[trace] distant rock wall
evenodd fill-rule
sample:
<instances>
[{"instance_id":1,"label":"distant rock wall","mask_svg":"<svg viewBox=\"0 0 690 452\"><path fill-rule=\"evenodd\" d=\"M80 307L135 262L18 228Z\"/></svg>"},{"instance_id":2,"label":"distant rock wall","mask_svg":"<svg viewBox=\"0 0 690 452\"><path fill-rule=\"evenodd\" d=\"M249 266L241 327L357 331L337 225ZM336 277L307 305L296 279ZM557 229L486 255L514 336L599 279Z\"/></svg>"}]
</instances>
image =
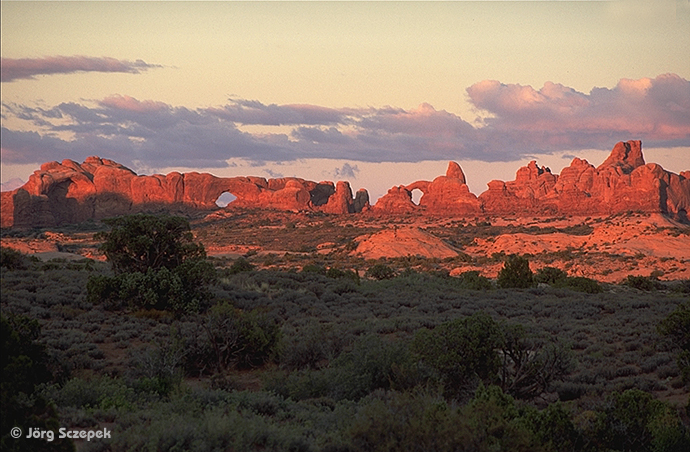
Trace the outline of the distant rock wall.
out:
<instances>
[{"instance_id":1,"label":"distant rock wall","mask_svg":"<svg viewBox=\"0 0 690 452\"><path fill-rule=\"evenodd\" d=\"M518 170L514 181L494 180L488 183L488 190L476 197L467 187L464 173L456 162L450 162L446 175L437 177L434 181L418 181L408 185L393 187L372 207L375 212L393 214L424 212L432 214L489 215L548 215L557 214L580 215L604 215L630 211L641 211L651 213L663 213L679 219L687 219L687 213L690 208L690 170L676 174L667 171L657 164L645 164L640 141L617 142L608 158L597 168L585 161L576 157L569 166L563 169L560 175L552 174L549 168L538 166L534 160ZM412 202L412 192L415 188L423 192L418 206Z\"/></svg>"},{"instance_id":2,"label":"distant rock wall","mask_svg":"<svg viewBox=\"0 0 690 452\"><path fill-rule=\"evenodd\" d=\"M68 160L43 164L22 187L2 194L2 227L37 227L54 226L138 212L162 210L184 213L219 209L215 202L222 193L229 192L236 197L233 206L299 211L319 211L332 214L350 214L370 210L375 213L393 215L411 213L442 215L605 215L629 211L661 213L686 221L690 207L690 170L677 174L664 170L660 165L644 162L641 141L617 142L608 158L597 168L578 157L558 175L533 161L518 170L514 181L494 180L488 183L488 190L477 196L469 191L463 171L457 163L450 161L446 174L431 181L420 181L393 187L371 207L368 192L361 188L354 197L348 182L315 182L297 178L268 179L257 177L241 177L223 178L204 173L170 173L166 175L141 176L113 161L90 156L81 164ZM411 200L414 189L423 193L418 205Z\"/></svg>"},{"instance_id":3,"label":"distant rock wall","mask_svg":"<svg viewBox=\"0 0 690 452\"><path fill-rule=\"evenodd\" d=\"M548 168L538 168L535 161L517 171L516 180L508 182L496 181L489 182L489 189L479 196L484 212L491 214L514 214L521 211L527 214L548 214L553 213L583 215L594 215L611 214L629 211L640 211L650 213L663 213L678 218L685 219L690 208L690 182L685 171L679 175L665 170L657 164L645 164L640 141L617 142L608 158L597 168L585 161L576 157L570 165L562 170L560 175L553 175Z\"/></svg>"},{"instance_id":4,"label":"distant rock wall","mask_svg":"<svg viewBox=\"0 0 690 452\"><path fill-rule=\"evenodd\" d=\"M338 214L356 213L369 208L368 193L361 189L354 199L348 182L314 182L296 178L267 179L258 177L241 177L223 178L204 173L170 173L166 175L139 176L129 169L113 161L90 156L81 164L68 160L43 164L22 187L2 194L2 227L47 227L146 211L165 210L184 213L219 209L215 202L222 193L229 192L238 198L231 204L244 207L271 208L283 210L312 210Z\"/></svg>"}]
</instances>

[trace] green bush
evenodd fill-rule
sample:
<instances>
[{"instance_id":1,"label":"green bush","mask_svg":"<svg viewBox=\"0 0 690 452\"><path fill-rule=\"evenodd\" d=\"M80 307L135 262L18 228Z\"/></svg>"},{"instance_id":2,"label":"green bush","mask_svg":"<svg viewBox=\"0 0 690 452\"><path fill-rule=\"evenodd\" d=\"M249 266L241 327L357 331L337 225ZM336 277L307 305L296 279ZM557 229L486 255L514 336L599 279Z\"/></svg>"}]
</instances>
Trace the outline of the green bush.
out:
<instances>
[{"instance_id":1,"label":"green bush","mask_svg":"<svg viewBox=\"0 0 690 452\"><path fill-rule=\"evenodd\" d=\"M527 258L516 255L512 255L508 257L498 275L497 284L502 288L528 288L533 286L533 274L529 267L529 262Z\"/></svg>"},{"instance_id":2,"label":"green bush","mask_svg":"<svg viewBox=\"0 0 690 452\"><path fill-rule=\"evenodd\" d=\"M323 275L325 276L327 272L326 268L322 265L312 263L312 264L305 265L302 269L303 274L304 273L314 273L318 274Z\"/></svg>"},{"instance_id":3,"label":"green bush","mask_svg":"<svg viewBox=\"0 0 690 452\"><path fill-rule=\"evenodd\" d=\"M478 312L469 317L460 318L440 325L432 330L422 329L416 333L412 345L412 349L424 364L437 372L442 383L446 384L446 390L451 394L456 394L467 387L477 379L487 382L492 382L496 380L501 363L497 352L502 340L498 325L489 315L483 312Z\"/></svg>"},{"instance_id":4,"label":"green bush","mask_svg":"<svg viewBox=\"0 0 690 452\"><path fill-rule=\"evenodd\" d=\"M657 329L660 334L668 338L673 346L680 349L677 359L678 368L680 369L683 380L686 384L690 382L690 302L686 302L681 304L658 325Z\"/></svg>"},{"instance_id":5,"label":"green bush","mask_svg":"<svg viewBox=\"0 0 690 452\"><path fill-rule=\"evenodd\" d=\"M278 324L271 319L255 310L244 312L225 302L213 306L205 316L199 318L203 332L201 337L190 337L190 341L201 341L192 346L186 356L188 373L194 370L202 372L206 369L221 372L236 368L244 369L262 365L275 357L278 353L282 335Z\"/></svg>"},{"instance_id":6,"label":"green bush","mask_svg":"<svg viewBox=\"0 0 690 452\"><path fill-rule=\"evenodd\" d=\"M34 392L39 384L51 382L52 376L46 365L48 359L43 346L37 343L40 332L40 327L37 321L21 316L8 316L0 315L0 341L2 357L2 366L0 376L0 401L2 412L0 424L0 449L4 451L73 451L74 447L70 440L56 438L51 442L23 438L15 439L10 436L11 429L17 427L26 433L29 428L57 431L60 425L54 406L43 397Z\"/></svg>"},{"instance_id":7,"label":"green bush","mask_svg":"<svg viewBox=\"0 0 690 452\"><path fill-rule=\"evenodd\" d=\"M104 302L113 307L119 307L125 304L144 309L168 310L178 314L198 311L203 302L209 299L210 295L206 287L216 280L216 273L212 264L205 260L205 252L202 245L194 243L189 224L185 218L137 214L103 221L112 227L110 231L97 234L98 238L104 239L101 249L113 267L116 276L93 275L87 285L87 299L93 303Z\"/></svg>"},{"instance_id":8,"label":"green bush","mask_svg":"<svg viewBox=\"0 0 690 452\"><path fill-rule=\"evenodd\" d=\"M280 351L280 362L281 368L292 370L307 368L312 369L318 369L324 367L341 352L346 340L341 331L334 330L331 325L326 325L313 321L302 327L290 337L285 336L284 345Z\"/></svg>"},{"instance_id":9,"label":"green bush","mask_svg":"<svg viewBox=\"0 0 690 452\"><path fill-rule=\"evenodd\" d=\"M186 219L180 217L161 215L138 214L102 220L111 227L110 231L97 233L95 237L104 241L100 247L116 273L145 272L150 268L156 269L165 268L172 269L177 267L188 260L201 259L205 258L205 251L202 245L194 242L189 223Z\"/></svg>"},{"instance_id":10,"label":"green bush","mask_svg":"<svg viewBox=\"0 0 690 452\"><path fill-rule=\"evenodd\" d=\"M480 388L466 406L458 408L436 395L419 392L409 393L394 392L377 394L369 400L359 412L348 432L355 451L416 452L432 451L439 452L454 452L527 451L542 450L526 418L517 407L515 401L496 387Z\"/></svg>"},{"instance_id":11,"label":"green bush","mask_svg":"<svg viewBox=\"0 0 690 452\"><path fill-rule=\"evenodd\" d=\"M566 272L557 268L551 267L544 267L540 268L534 276L535 283L543 283L551 285L556 285L562 283L566 280L568 276Z\"/></svg>"},{"instance_id":12,"label":"green bush","mask_svg":"<svg viewBox=\"0 0 690 452\"><path fill-rule=\"evenodd\" d=\"M588 425L584 432L587 439L596 445L596 450L636 451L686 451L690 446L690 437L677 412L663 402L656 400L649 394L637 389L630 389L621 393L615 392L609 395L603 405L597 411L594 423Z\"/></svg>"},{"instance_id":13,"label":"green bush","mask_svg":"<svg viewBox=\"0 0 690 452\"><path fill-rule=\"evenodd\" d=\"M478 271L469 271L461 274L456 278L459 287L463 289L476 290L490 290L492 287L491 280L485 277L481 276Z\"/></svg>"},{"instance_id":14,"label":"green bush","mask_svg":"<svg viewBox=\"0 0 690 452\"><path fill-rule=\"evenodd\" d=\"M395 271L391 268L384 264L380 263L374 265L367 270L364 277L371 278L377 280L381 280L390 279L395 276Z\"/></svg>"},{"instance_id":15,"label":"green bush","mask_svg":"<svg viewBox=\"0 0 690 452\"><path fill-rule=\"evenodd\" d=\"M519 399L533 399L551 391L553 382L558 381L570 373L573 367L574 360L570 347L556 341L545 341L527 334L523 326L519 324L501 326L502 340L500 346L500 351L503 358L500 373L501 389Z\"/></svg>"},{"instance_id":16,"label":"green bush","mask_svg":"<svg viewBox=\"0 0 690 452\"><path fill-rule=\"evenodd\" d=\"M234 275L239 273L246 272L254 270L255 266L243 257L239 257L226 271L226 275Z\"/></svg>"},{"instance_id":17,"label":"green bush","mask_svg":"<svg viewBox=\"0 0 690 452\"><path fill-rule=\"evenodd\" d=\"M349 279L359 284L360 280L359 274L353 270L341 270L334 267L330 267L326 273L327 277L335 279L342 279L344 278Z\"/></svg>"},{"instance_id":18,"label":"green bush","mask_svg":"<svg viewBox=\"0 0 690 452\"><path fill-rule=\"evenodd\" d=\"M623 283L624 284L636 289L644 291L655 291L663 288L663 286L657 279L650 277L637 276L629 275Z\"/></svg>"},{"instance_id":19,"label":"green bush","mask_svg":"<svg viewBox=\"0 0 690 452\"><path fill-rule=\"evenodd\" d=\"M603 292L603 289L599 283L595 280L589 278L583 277L568 277L563 281L561 281L554 285L557 287L561 287L568 288L575 291L594 294Z\"/></svg>"},{"instance_id":20,"label":"green bush","mask_svg":"<svg viewBox=\"0 0 690 452\"><path fill-rule=\"evenodd\" d=\"M4 247L0 247L0 267L4 268L8 270L25 270L28 266L28 258L20 252L13 249Z\"/></svg>"},{"instance_id":21,"label":"green bush","mask_svg":"<svg viewBox=\"0 0 690 452\"><path fill-rule=\"evenodd\" d=\"M416 363L406 346L400 342L388 342L375 335L369 335L355 341L352 350L342 354L333 361L329 374L332 384L329 395L337 400L343 399L357 400L377 389L397 389L402 390L412 388L418 383L420 378Z\"/></svg>"}]
</instances>

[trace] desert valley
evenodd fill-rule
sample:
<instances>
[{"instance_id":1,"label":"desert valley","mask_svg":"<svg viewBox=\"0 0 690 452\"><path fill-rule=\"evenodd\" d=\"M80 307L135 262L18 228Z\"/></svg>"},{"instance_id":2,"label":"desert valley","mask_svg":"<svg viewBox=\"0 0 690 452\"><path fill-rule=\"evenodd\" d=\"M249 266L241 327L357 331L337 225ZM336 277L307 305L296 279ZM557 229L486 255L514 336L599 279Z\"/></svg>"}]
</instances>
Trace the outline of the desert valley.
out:
<instances>
[{"instance_id":1,"label":"desert valley","mask_svg":"<svg viewBox=\"0 0 690 452\"><path fill-rule=\"evenodd\" d=\"M92 451L149 450L402 451L521 450L566 451L682 451L690 444L687 320L690 273L690 171L675 174L644 160L640 141L617 143L599 167L577 158L557 175L533 162L517 170L515 181L493 181L479 197L469 191L461 165L451 161L444 176L393 187L373 204L364 188L353 194L349 182L313 182L298 178L220 177L196 173L141 176L113 161L92 156L81 164L68 160L43 164L22 187L2 194L2 295L3 349L12 362L3 398L11 425L48 431L56 424L113 431L112 441L13 439L3 431L3 444L18 450L65 450ZM224 192L236 198L225 208L215 203Z\"/></svg>"},{"instance_id":2,"label":"desert valley","mask_svg":"<svg viewBox=\"0 0 690 452\"><path fill-rule=\"evenodd\" d=\"M219 178L209 174L194 173L140 176L111 160L92 157L81 164L71 161L45 163L22 187L2 194L2 224L5 231L46 230L38 240L20 232L6 232L1 240L4 246L50 258L57 251L94 259L103 259L89 233L72 233L61 231L86 222L95 226L100 219L141 212L164 212L186 215L192 220L195 235L211 256L234 257L248 254L273 257L267 262L278 261L286 254L327 259L333 255L348 259L411 258L437 259L438 265L453 275L472 270L495 279L506 255L530 254L534 270L544 266L555 266L572 274L612 283L622 282L628 275L656 277L665 280L690 279L690 228L686 214L690 209L690 171L674 174L653 163L645 164L640 141L618 142L607 159L597 167L577 158L558 175L534 162L517 170L515 181L491 181L486 191L477 196L468 190L465 174L457 163L450 161L446 174L429 181L418 181L393 187L371 206L366 188L353 193L348 181L314 182L296 178L268 179L256 177ZM225 191L237 198L223 209L215 203ZM412 200L415 189L423 192L418 204Z\"/></svg>"}]
</instances>

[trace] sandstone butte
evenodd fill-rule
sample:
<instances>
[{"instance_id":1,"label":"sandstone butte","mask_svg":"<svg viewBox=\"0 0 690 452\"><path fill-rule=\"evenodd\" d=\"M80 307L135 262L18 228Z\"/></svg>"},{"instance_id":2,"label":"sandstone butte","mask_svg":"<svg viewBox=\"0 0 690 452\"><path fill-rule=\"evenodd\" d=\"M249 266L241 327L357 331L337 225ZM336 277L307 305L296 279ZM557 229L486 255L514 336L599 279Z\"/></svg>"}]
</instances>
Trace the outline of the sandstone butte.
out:
<instances>
[{"instance_id":1,"label":"sandstone butte","mask_svg":"<svg viewBox=\"0 0 690 452\"><path fill-rule=\"evenodd\" d=\"M457 163L450 161L446 174L431 181L420 181L393 187L371 207L367 190L361 189L353 196L349 182L313 182L298 178L267 179L259 177L240 177L224 178L205 173L170 173L166 175L139 175L112 160L90 157L81 164L68 160L43 164L21 188L2 193L2 227L48 227L139 212L164 210L182 213L218 210L215 202L222 193L229 192L237 198L230 206L299 211L318 211L334 214L351 214L367 211L381 215L413 213L454 216L499 215L525 216L572 215L606 215L630 211L664 214L685 221L690 205L690 170L674 174L653 163L645 164L640 141L617 142L608 158L598 168L577 157L558 175L533 161L518 170L514 181L490 181L488 190L477 196L469 191L463 171ZM423 194L418 205L412 201L412 191L419 189Z\"/></svg>"}]
</instances>

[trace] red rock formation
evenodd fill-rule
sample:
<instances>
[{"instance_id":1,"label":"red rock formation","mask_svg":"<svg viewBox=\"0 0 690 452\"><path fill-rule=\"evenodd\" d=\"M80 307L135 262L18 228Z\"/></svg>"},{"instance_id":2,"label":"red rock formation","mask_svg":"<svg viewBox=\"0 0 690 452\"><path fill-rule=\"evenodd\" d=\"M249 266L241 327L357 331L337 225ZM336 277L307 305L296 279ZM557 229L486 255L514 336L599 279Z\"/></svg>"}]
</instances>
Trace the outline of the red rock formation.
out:
<instances>
[{"instance_id":1,"label":"red rock formation","mask_svg":"<svg viewBox=\"0 0 690 452\"><path fill-rule=\"evenodd\" d=\"M518 170L514 181L490 181L487 190L478 197L469 192L464 174L458 163L450 162L446 174L431 181L416 181L411 184L393 187L371 208L367 191L361 188L353 199L351 187L348 182L313 182L298 178L267 179L258 177L219 178L209 174L175 172L165 175L139 176L129 169L111 160L89 157L81 164L68 160L46 163L19 189L2 193L2 227L17 226L51 226L144 211L166 209L180 212L217 209L215 202L222 193L229 192L237 198L230 206L319 211L334 214L346 214L370 210L383 214L395 214L419 212L443 215L547 215L552 214L605 215L629 211L664 213L685 220L690 209L690 171L673 174L656 164L645 164L640 140L615 144L609 157L598 168L576 157L558 176L532 162ZM412 202L412 192L417 189L423 192L418 206Z\"/></svg>"},{"instance_id":2,"label":"red rock formation","mask_svg":"<svg viewBox=\"0 0 690 452\"><path fill-rule=\"evenodd\" d=\"M441 214L476 214L481 213L481 206L476 196L469 191L464 174L460 166L455 162L450 162L445 176L440 176L431 181L416 181L406 186L394 187L374 205L374 210L389 213L402 213L422 210L428 213ZM412 201L412 192L418 188L423 194L417 207Z\"/></svg>"},{"instance_id":3,"label":"red rock formation","mask_svg":"<svg viewBox=\"0 0 690 452\"><path fill-rule=\"evenodd\" d=\"M632 140L634 141L620 142L615 145L610 155L597 169L598 170L608 167L619 167L626 174L628 174L638 167L645 165L645 162L642 153L642 143L638 140Z\"/></svg>"},{"instance_id":4,"label":"red rock formation","mask_svg":"<svg viewBox=\"0 0 690 452\"><path fill-rule=\"evenodd\" d=\"M218 178L212 175L193 172L184 174L174 172L167 175L139 176L129 169L111 160L90 157L82 165L70 160L46 163L30 177L28 182L18 189L2 193L2 227L17 226L21 227L52 226L145 211L165 209L183 212L218 209L215 202L222 193L229 192L236 196L236 201L231 205L289 210L320 210L331 213L344 214L360 211L368 205L368 193L358 192L359 204L353 198L348 182L338 182L334 189L333 183L317 183L296 178L268 179L253 177Z\"/></svg>"},{"instance_id":5,"label":"red rock formation","mask_svg":"<svg viewBox=\"0 0 690 452\"><path fill-rule=\"evenodd\" d=\"M685 218L690 207L690 181L684 172L679 175L666 171L658 164L645 164L640 141L631 141L624 143L617 143L608 157L597 169L585 160L575 158L569 167L563 169L560 176L552 175L547 168L537 168L535 161L518 170L515 181L506 182L496 181L489 182L489 189L478 197L486 214L514 214L522 212L528 214L541 214L552 213L586 215L603 215L629 211L636 211L665 213L680 218Z\"/></svg>"},{"instance_id":6,"label":"red rock formation","mask_svg":"<svg viewBox=\"0 0 690 452\"><path fill-rule=\"evenodd\" d=\"M558 176L552 174L549 168L543 167L539 168L534 160L526 166L521 168L517 171L515 181L506 182L495 180L488 184L488 190L479 196L483 211L495 214L514 214L520 212L531 212L545 214L556 212L557 208L550 201L544 200L557 183Z\"/></svg>"},{"instance_id":7,"label":"red rock formation","mask_svg":"<svg viewBox=\"0 0 690 452\"><path fill-rule=\"evenodd\" d=\"M462 170L455 162L450 162L445 176L440 176L432 181L418 181L406 186L394 187L374 205L374 211L392 213L422 212L453 215L473 215L479 213L491 215L548 215L552 214L605 215L629 211L636 211L664 213L684 220L690 207L690 171L674 174L655 164L645 164L641 141L617 142L608 158L597 169L585 160L575 158L569 167L563 169L560 175L552 174L549 168L539 166L533 161L518 170L514 181L492 180L488 185L488 189L477 198L468 190ZM416 188L424 192L418 207L411 201L411 194Z\"/></svg>"},{"instance_id":8,"label":"red rock formation","mask_svg":"<svg viewBox=\"0 0 690 452\"><path fill-rule=\"evenodd\" d=\"M380 198L372 208L374 212L386 214L398 214L414 212L418 209L418 206L413 203L411 191L401 184L400 186L395 186L388 190L387 194Z\"/></svg>"}]
</instances>

